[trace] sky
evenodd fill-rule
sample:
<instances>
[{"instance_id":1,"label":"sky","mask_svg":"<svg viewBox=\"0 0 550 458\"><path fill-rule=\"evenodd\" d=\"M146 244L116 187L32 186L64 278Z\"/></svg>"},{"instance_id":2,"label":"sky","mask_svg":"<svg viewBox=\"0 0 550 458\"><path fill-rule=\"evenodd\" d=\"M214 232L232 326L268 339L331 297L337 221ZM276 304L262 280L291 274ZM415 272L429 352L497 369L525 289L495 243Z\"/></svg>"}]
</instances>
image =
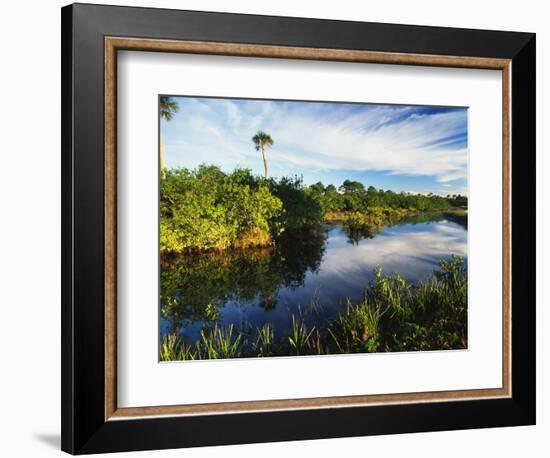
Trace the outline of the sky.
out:
<instances>
[{"instance_id":1,"label":"sky","mask_svg":"<svg viewBox=\"0 0 550 458\"><path fill-rule=\"evenodd\" d=\"M321 182L338 186L346 179L361 181L364 185L397 192L448 194L467 194L468 145L467 130L467 108L324 102L209 98L203 97L172 97L180 107L170 122L161 118L160 128L166 168L181 167L192 169L202 163L218 165L224 172L230 172L239 167L251 169L254 174L264 175L261 152L257 152L251 139L259 129L272 136L274 144L266 150L270 177L302 175L305 185Z\"/></svg>"}]
</instances>

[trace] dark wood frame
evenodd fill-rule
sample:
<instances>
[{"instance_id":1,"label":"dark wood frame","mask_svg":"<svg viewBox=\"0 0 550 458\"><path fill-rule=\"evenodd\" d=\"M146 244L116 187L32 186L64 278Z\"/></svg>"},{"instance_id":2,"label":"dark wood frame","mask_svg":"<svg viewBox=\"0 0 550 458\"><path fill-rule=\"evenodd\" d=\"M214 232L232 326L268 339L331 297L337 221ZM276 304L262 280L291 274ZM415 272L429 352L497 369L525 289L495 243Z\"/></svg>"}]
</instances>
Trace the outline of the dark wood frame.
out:
<instances>
[{"instance_id":1,"label":"dark wood frame","mask_svg":"<svg viewBox=\"0 0 550 458\"><path fill-rule=\"evenodd\" d=\"M71 453L85 453L303 439L534 424L535 412L535 34L274 17L76 4L62 8L62 388L62 449ZM503 73L503 384L500 389L394 395L345 397L180 406L117 409L116 399L116 53L119 49L383 63L501 69ZM513 221L520 230L512 231Z\"/></svg>"}]
</instances>

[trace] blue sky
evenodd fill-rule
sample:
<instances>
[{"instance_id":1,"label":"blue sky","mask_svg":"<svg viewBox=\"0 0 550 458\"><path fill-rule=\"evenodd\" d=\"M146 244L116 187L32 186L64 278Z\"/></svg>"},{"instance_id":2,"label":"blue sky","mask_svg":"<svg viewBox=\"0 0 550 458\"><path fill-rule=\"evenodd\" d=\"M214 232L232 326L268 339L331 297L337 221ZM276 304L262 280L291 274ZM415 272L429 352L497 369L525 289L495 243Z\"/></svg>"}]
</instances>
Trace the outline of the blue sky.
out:
<instances>
[{"instance_id":1,"label":"blue sky","mask_svg":"<svg viewBox=\"0 0 550 458\"><path fill-rule=\"evenodd\" d=\"M467 108L315 102L307 102L189 97L173 97L178 103L179 109L171 121L161 120L161 133L166 168L179 167L194 168L201 163L216 164L228 173L237 167L251 168L254 174L264 175L261 154L255 149L251 139L259 129L270 134L275 144L267 149L270 177L301 175L307 185L320 181L338 186L346 179L361 181L366 186L405 192L445 194L467 193Z\"/></svg>"}]
</instances>

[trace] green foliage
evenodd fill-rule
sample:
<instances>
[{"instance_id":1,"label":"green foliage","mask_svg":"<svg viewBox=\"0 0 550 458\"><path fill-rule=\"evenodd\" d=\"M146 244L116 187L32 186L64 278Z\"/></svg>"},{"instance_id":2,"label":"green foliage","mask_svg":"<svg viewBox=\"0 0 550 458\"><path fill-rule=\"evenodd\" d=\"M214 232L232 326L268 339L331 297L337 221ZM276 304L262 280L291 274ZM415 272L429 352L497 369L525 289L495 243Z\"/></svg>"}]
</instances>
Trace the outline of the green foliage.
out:
<instances>
[{"instance_id":1,"label":"green foliage","mask_svg":"<svg viewBox=\"0 0 550 458\"><path fill-rule=\"evenodd\" d=\"M183 342L174 333L163 336L160 348L160 361L175 361L199 359L199 355L194 346L187 345Z\"/></svg>"},{"instance_id":2,"label":"green foliage","mask_svg":"<svg viewBox=\"0 0 550 458\"><path fill-rule=\"evenodd\" d=\"M345 311L339 314L332 322L328 328L328 332L333 341L332 343L340 353L375 352L379 349L379 342L378 327L382 311L380 307L371 307L366 301L359 304L355 305L348 301L348 305Z\"/></svg>"},{"instance_id":3,"label":"green foliage","mask_svg":"<svg viewBox=\"0 0 550 458\"><path fill-rule=\"evenodd\" d=\"M443 211L456 207L467 208L467 197L458 195L444 197L431 194L425 195L421 194L397 193L390 190L378 190L370 185L366 191L363 184L357 181L345 180L338 189L333 185L324 186L321 182L311 185L309 189L320 203L325 212L369 212L374 208L398 209L412 211Z\"/></svg>"},{"instance_id":4,"label":"green foliage","mask_svg":"<svg viewBox=\"0 0 550 458\"><path fill-rule=\"evenodd\" d=\"M370 281L365 294L367 302L375 305L378 309L391 310L392 315L398 314L402 317L411 318L407 315L410 304L413 297L411 293L411 285L406 282L403 277L399 274L388 276L384 275L381 268L377 267L374 271L374 280Z\"/></svg>"},{"instance_id":5,"label":"green foliage","mask_svg":"<svg viewBox=\"0 0 550 458\"><path fill-rule=\"evenodd\" d=\"M193 171L185 169L168 170L161 183L160 198L160 252L181 252L189 250L219 250L234 247L264 246L272 243L272 238L280 233L279 218L283 211L282 202L270 192L269 187L262 182L253 178L248 170L238 170L226 176L218 167L203 165Z\"/></svg>"},{"instance_id":6,"label":"green foliage","mask_svg":"<svg viewBox=\"0 0 550 458\"><path fill-rule=\"evenodd\" d=\"M291 178L285 177L281 178L278 182L272 179L269 181L270 191L283 202L284 211L281 217L280 222L281 227L288 231L293 231L319 228L323 221L324 213L322 205L309 190L305 188L301 177L296 176Z\"/></svg>"},{"instance_id":7,"label":"green foliage","mask_svg":"<svg viewBox=\"0 0 550 458\"><path fill-rule=\"evenodd\" d=\"M266 357L272 356L274 354L275 344L274 326L270 323L265 323L261 328L257 328L257 336L254 342L254 350L257 356Z\"/></svg>"},{"instance_id":8,"label":"green foliage","mask_svg":"<svg viewBox=\"0 0 550 458\"><path fill-rule=\"evenodd\" d=\"M186 344L175 334L169 334L164 336L160 346L160 361L190 360L201 359L219 359L236 358L241 356L243 347L246 343L245 336L241 333L235 332L233 325L230 325L225 329L216 324L212 327L203 328L200 332L200 339L193 345Z\"/></svg>"},{"instance_id":9,"label":"green foliage","mask_svg":"<svg viewBox=\"0 0 550 458\"><path fill-rule=\"evenodd\" d=\"M302 318L297 319L294 314L292 317L292 326L288 340L291 350L297 355L303 354L311 348L312 336L315 330L315 326L309 328L305 322Z\"/></svg>"},{"instance_id":10,"label":"green foliage","mask_svg":"<svg viewBox=\"0 0 550 458\"><path fill-rule=\"evenodd\" d=\"M467 198L466 196L458 195L449 195L448 194L447 199L451 204L452 206L460 208L467 208L468 202Z\"/></svg>"},{"instance_id":11,"label":"green foliage","mask_svg":"<svg viewBox=\"0 0 550 458\"><path fill-rule=\"evenodd\" d=\"M272 146L274 142L270 135L262 131L258 131L254 136L252 139L252 141L255 145L256 150L258 151L264 147L265 146Z\"/></svg>"},{"instance_id":12,"label":"green foliage","mask_svg":"<svg viewBox=\"0 0 550 458\"><path fill-rule=\"evenodd\" d=\"M356 242L365 237L370 237L383 226L408 212L444 210L450 213L454 204L467 205L467 199L462 196L443 197L434 195L415 195L378 190L371 186L367 190L361 182L345 180L338 191L334 185L325 186L320 182L305 188L301 177L284 177L278 180L254 177L248 169L238 169L227 175L217 167L202 165L194 170L174 169L163 172L160 193L160 252L179 252L217 250L270 246L285 232L290 232L319 230L325 220L343 222L351 240Z\"/></svg>"},{"instance_id":13,"label":"green foliage","mask_svg":"<svg viewBox=\"0 0 550 458\"><path fill-rule=\"evenodd\" d=\"M467 271L464 258L453 256L449 260L440 260L440 267L431 278L414 286L410 284L398 274L385 276L380 268L375 269L375 276L366 289L364 301L358 304L348 304L347 310L339 314L328 328L333 339L332 346L333 351L345 353L383 351L419 351L464 348L466 344L467 302Z\"/></svg>"},{"instance_id":14,"label":"green foliage","mask_svg":"<svg viewBox=\"0 0 550 458\"><path fill-rule=\"evenodd\" d=\"M197 359L300 355L438 350L466 348L467 334L467 271L464 258L452 256L448 259L441 260L439 268L431 277L415 286L410 284L398 274L386 276L380 268L375 269L374 277L367 285L364 300L356 304L348 301L347 308L325 323L314 325L306 323L306 318L301 312L298 317L292 314L292 325L285 337L277 340L273 324L266 323L252 335L245 329L237 330L230 324L225 330L218 323L203 328L200 332L200 338L193 346L187 345L177 338L175 333L164 336L160 349L160 360L167 361Z\"/></svg>"},{"instance_id":15,"label":"green foliage","mask_svg":"<svg viewBox=\"0 0 550 458\"><path fill-rule=\"evenodd\" d=\"M344 210L344 201L339 193L337 189L334 185L330 184L324 189L324 193L316 196L322 207L325 213L330 212L340 212Z\"/></svg>"},{"instance_id":16,"label":"green foliage","mask_svg":"<svg viewBox=\"0 0 550 458\"><path fill-rule=\"evenodd\" d=\"M174 113L178 111L179 107L178 102L172 98L167 96L160 96L159 103L160 117L168 121L172 120Z\"/></svg>"},{"instance_id":17,"label":"green foliage","mask_svg":"<svg viewBox=\"0 0 550 458\"><path fill-rule=\"evenodd\" d=\"M245 342L244 341L243 334L234 332L234 328L232 324L226 328L216 325L211 329L202 329L200 332L200 343L197 347L197 351L201 355L202 359L219 359L236 358L241 355L241 348Z\"/></svg>"},{"instance_id":18,"label":"green foliage","mask_svg":"<svg viewBox=\"0 0 550 458\"><path fill-rule=\"evenodd\" d=\"M211 303L208 303L205 308L205 313L204 311L205 318L204 322L215 322L219 320L220 314L218 308Z\"/></svg>"},{"instance_id":19,"label":"green foliage","mask_svg":"<svg viewBox=\"0 0 550 458\"><path fill-rule=\"evenodd\" d=\"M449 259L440 261L440 267L431 278L419 284L414 288L397 275L385 277L380 273L373 286L369 287L367 297L371 304L388 307L390 312L380 324L384 340L383 344L394 351L411 351L464 348L466 343L467 301L467 271L464 258L453 256Z\"/></svg>"}]
</instances>

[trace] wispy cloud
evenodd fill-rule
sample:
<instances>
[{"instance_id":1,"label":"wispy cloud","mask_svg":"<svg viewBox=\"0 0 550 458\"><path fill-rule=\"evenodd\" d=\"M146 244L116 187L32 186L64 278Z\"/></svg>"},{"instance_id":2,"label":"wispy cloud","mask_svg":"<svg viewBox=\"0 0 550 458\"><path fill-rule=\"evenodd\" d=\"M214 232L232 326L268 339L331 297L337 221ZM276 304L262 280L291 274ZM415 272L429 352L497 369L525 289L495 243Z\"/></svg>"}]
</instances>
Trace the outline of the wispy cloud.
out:
<instances>
[{"instance_id":1,"label":"wispy cloud","mask_svg":"<svg viewBox=\"0 0 550 458\"><path fill-rule=\"evenodd\" d=\"M193 167L203 162L217 164L227 171L239 166L252 168L256 173L261 173L261 163L250 139L259 128L269 132L276 142L269 152L270 166L274 175L302 174L306 177L337 175L337 171L378 174L397 184L403 176L423 177L431 192L449 192L466 188L467 162L467 110L463 108L448 108L382 105L245 100L180 97L178 101L181 108L172 121L161 123L167 166ZM322 181L331 182L328 177Z\"/></svg>"}]
</instances>

